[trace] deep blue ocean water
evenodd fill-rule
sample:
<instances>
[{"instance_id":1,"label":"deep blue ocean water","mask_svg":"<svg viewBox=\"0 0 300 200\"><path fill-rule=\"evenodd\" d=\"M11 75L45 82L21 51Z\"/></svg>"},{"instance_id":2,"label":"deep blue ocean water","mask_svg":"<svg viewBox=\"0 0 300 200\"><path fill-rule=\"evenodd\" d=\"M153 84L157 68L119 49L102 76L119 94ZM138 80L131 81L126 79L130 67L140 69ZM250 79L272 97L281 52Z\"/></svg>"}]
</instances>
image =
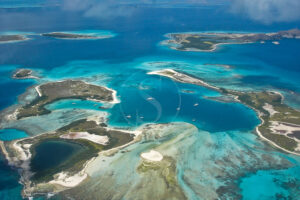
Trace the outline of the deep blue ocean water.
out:
<instances>
[{"instance_id":1,"label":"deep blue ocean water","mask_svg":"<svg viewBox=\"0 0 300 200\"><path fill-rule=\"evenodd\" d=\"M17 97L37 82L30 80L14 80L10 78L12 73L16 68L25 67L41 71L41 82L69 78L79 78L98 84L104 84L117 90L121 103L106 111L110 112L109 121L110 126L127 126L134 127L147 122L159 122L182 121L192 123L202 130L209 132L218 143L232 142L243 148L244 143L258 144L257 139L249 134L259 122L254 112L241 104L216 102L205 97L218 96L218 93L204 88L191 85L178 83L168 79L145 74L149 71L162 68L173 68L189 72L200 76L207 81L222 86L238 89L276 89L285 93L289 104L299 108L300 76L300 40L282 40L278 46L271 43L261 44L229 45L223 46L213 53L187 52L178 52L159 45L164 38L164 34L172 32L205 31L242 31L267 32L283 30L299 27L300 22L286 23L264 24L229 14L224 7L201 8L152 8L134 7L132 13L121 17L101 18L93 18L85 17L79 12L71 12L63 10L57 7L0 9L0 31L21 31L38 33L56 31L107 30L117 33L115 37L102 40L61 40L37 36L32 36L30 41L16 43L0 44L0 111L18 102ZM297 184L300 180L300 163L299 158L292 159L293 166L286 169L265 169L260 171L244 173L237 180L243 199L274 199L278 193L286 197L292 192L284 184L289 179L294 179ZM8 167L3 159L0 162L0 195L1 199L20 199L21 185L18 184L18 174ZM48 106L52 111L66 108L99 110L102 104L86 101L69 100L58 102ZM194 166L199 165L200 154L185 158ZM203 64L227 64L234 67L229 71L217 66L208 66ZM270 155L291 159L288 155L279 153L274 149L270 149ZM221 157L223 152L228 150L222 148L215 153ZM192 152L197 152L198 145L190 148ZM184 174L186 166L182 166L180 173ZM182 90L192 90L194 93L186 93ZM16 134L14 129L8 134ZM15 138L8 135L4 138ZM197 136L198 140L202 140L201 136ZM297 197L296 193L292 198Z\"/></svg>"}]
</instances>

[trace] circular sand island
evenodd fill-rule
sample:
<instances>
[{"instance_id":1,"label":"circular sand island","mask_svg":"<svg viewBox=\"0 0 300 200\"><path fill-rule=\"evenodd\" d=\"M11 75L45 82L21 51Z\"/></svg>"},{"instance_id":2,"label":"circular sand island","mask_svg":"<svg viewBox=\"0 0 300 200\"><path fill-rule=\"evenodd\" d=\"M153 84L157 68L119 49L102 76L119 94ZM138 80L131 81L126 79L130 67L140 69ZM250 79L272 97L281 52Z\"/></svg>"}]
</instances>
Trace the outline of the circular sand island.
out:
<instances>
[{"instance_id":1,"label":"circular sand island","mask_svg":"<svg viewBox=\"0 0 300 200\"><path fill-rule=\"evenodd\" d=\"M151 151L143 153L142 152L141 157L144 159L148 161L154 162L158 162L162 160L163 159L163 155L160 153L154 150L149 150Z\"/></svg>"}]
</instances>

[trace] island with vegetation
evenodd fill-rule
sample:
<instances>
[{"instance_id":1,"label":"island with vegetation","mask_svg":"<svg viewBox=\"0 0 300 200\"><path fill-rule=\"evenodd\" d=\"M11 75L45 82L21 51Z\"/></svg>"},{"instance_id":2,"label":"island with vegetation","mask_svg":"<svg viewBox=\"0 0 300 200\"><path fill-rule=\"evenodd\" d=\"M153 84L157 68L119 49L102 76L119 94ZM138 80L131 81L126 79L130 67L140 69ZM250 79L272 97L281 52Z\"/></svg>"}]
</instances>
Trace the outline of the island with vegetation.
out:
<instances>
[{"instance_id":1,"label":"island with vegetation","mask_svg":"<svg viewBox=\"0 0 300 200\"><path fill-rule=\"evenodd\" d=\"M21 176L20 182L24 187L22 191L22 196L26 198L50 195L68 190L72 190L80 184L88 183L92 177L89 170L94 169L99 169L100 165L105 165L104 161L111 156L117 153L124 154L130 150L124 148L139 142L146 145L147 141L158 140L169 140L169 142L157 145L140 154L140 161L137 167L136 171L144 177L138 185L152 184L156 182L162 183L163 190L158 191L156 195L158 197L162 195L168 199L178 197L181 199L187 199L176 177L177 170L176 163L176 159L177 151L168 151L169 147L179 143L183 145L186 139L185 136L191 136L197 133L197 129L194 125L182 122L178 122L159 124L145 124L135 129L134 131L111 128L107 126L107 124L91 118L86 118L71 123L53 132L45 133L36 136L10 141L0 141L0 147L10 166L17 168ZM146 197L151 194L145 193ZM143 189L139 192L143 193ZM151 199L150 195L147 199Z\"/></svg>"},{"instance_id":2,"label":"island with vegetation","mask_svg":"<svg viewBox=\"0 0 300 200\"><path fill-rule=\"evenodd\" d=\"M19 42L24 41L30 39L28 38L23 35L3 35L5 34L1 35L0 33L0 44L3 43Z\"/></svg>"},{"instance_id":3,"label":"island with vegetation","mask_svg":"<svg viewBox=\"0 0 300 200\"><path fill-rule=\"evenodd\" d=\"M192 75L170 69L166 69L162 70L150 72L147 74L153 74L167 77L179 82L198 85L217 90L226 97L231 97L233 98L225 98L227 103L231 99L231 101L238 101L256 111L261 121L260 125L256 127L257 134L263 139L280 149L289 153L300 155L300 111L292 108L285 104L283 96L278 92L271 91L251 92L244 92L215 87Z\"/></svg>"},{"instance_id":4,"label":"island with vegetation","mask_svg":"<svg viewBox=\"0 0 300 200\"><path fill-rule=\"evenodd\" d=\"M29 69L21 68L23 69L18 69L13 73L12 78L17 79L35 79L39 77L33 75L33 71Z\"/></svg>"},{"instance_id":5,"label":"island with vegetation","mask_svg":"<svg viewBox=\"0 0 300 200\"><path fill-rule=\"evenodd\" d=\"M266 41L271 41L275 44L279 44L278 40L286 38L290 38L299 39L300 37L300 29L291 29L293 30L274 32L276 33L230 33L210 32L188 33L171 33L166 35L169 39L162 42L163 45L166 45L173 49L183 51L212 51L216 50L218 45L229 44L239 44L260 42L263 43Z\"/></svg>"},{"instance_id":6,"label":"island with vegetation","mask_svg":"<svg viewBox=\"0 0 300 200\"><path fill-rule=\"evenodd\" d=\"M51 32L49 33L42 33L41 36L50 37L58 39L78 39L84 40L91 39L95 40L96 39L103 39L113 37L113 35L111 34L102 34L104 35L99 34L85 33L67 32Z\"/></svg>"},{"instance_id":7,"label":"island with vegetation","mask_svg":"<svg viewBox=\"0 0 300 200\"><path fill-rule=\"evenodd\" d=\"M118 101L116 95L116 91L102 86L94 85L78 80L65 80L63 81L46 83L35 87L36 91L37 91L38 95L34 100L27 104L17 109L15 113L16 118L20 119L25 117L36 116L50 113L50 111L45 108L46 105L58 100L67 99L77 99L90 100L102 102L113 103L117 103Z\"/></svg>"},{"instance_id":8,"label":"island with vegetation","mask_svg":"<svg viewBox=\"0 0 300 200\"><path fill-rule=\"evenodd\" d=\"M86 165L94 158L98 156L100 152L103 152L117 148L122 148L132 143L135 139L139 132L130 131L108 128L105 123L99 123L97 120L83 119L74 122L59 129L54 132L42 134L32 137L12 141L0 142L0 146L10 165L19 169L22 177L21 182L24 186L23 197L29 197L35 194L46 194L50 192L58 192L69 188L74 187L87 178L87 174L83 172ZM56 155L50 154L55 152Z\"/></svg>"}]
</instances>

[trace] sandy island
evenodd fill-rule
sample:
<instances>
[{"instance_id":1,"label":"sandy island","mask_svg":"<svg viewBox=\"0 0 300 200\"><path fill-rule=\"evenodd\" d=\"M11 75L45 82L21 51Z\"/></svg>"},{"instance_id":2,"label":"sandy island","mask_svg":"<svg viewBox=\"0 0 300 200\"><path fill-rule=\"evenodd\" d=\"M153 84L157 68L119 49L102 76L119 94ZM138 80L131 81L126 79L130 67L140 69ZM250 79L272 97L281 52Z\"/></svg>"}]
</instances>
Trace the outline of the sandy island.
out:
<instances>
[{"instance_id":1,"label":"sandy island","mask_svg":"<svg viewBox=\"0 0 300 200\"><path fill-rule=\"evenodd\" d=\"M141 157L144 159L151 162L158 162L162 160L163 158L162 154L157 151L153 150L149 150L151 151L143 153L142 152Z\"/></svg>"}]
</instances>

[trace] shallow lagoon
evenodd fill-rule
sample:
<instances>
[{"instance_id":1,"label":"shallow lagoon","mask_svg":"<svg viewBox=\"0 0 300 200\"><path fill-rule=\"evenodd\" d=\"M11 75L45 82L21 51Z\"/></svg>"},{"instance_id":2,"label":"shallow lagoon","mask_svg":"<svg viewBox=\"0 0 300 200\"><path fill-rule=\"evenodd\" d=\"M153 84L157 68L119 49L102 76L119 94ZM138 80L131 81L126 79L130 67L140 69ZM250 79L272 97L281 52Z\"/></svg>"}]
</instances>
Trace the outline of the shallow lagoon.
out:
<instances>
[{"instance_id":1,"label":"shallow lagoon","mask_svg":"<svg viewBox=\"0 0 300 200\"><path fill-rule=\"evenodd\" d=\"M81 145L73 142L60 140L47 140L40 143L38 143L34 148L34 152L33 156L31 160L31 167L32 171L36 173L34 176L37 177L45 175L45 172L50 171L58 167L62 167L64 164L66 162L73 157L77 155L85 149L86 148Z\"/></svg>"}]
</instances>

